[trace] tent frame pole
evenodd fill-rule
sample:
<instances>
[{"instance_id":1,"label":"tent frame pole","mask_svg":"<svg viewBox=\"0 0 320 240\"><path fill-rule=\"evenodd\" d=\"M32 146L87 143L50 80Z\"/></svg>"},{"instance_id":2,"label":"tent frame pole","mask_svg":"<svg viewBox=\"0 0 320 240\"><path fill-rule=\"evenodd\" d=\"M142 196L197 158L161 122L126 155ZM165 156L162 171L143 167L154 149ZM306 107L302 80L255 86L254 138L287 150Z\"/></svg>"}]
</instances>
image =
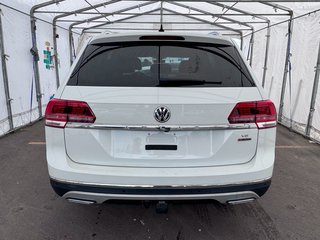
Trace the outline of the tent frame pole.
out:
<instances>
[{"instance_id":1,"label":"tent frame pole","mask_svg":"<svg viewBox=\"0 0 320 240\"><path fill-rule=\"evenodd\" d=\"M307 123L306 128L306 136L309 137L310 137L311 130L313 119L315 108L316 99L318 90L319 83L320 69L320 41L319 43L318 54L317 63L315 67L315 74L313 87L311 100L309 114Z\"/></svg>"},{"instance_id":2,"label":"tent frame pole","mask_svg":"<svg viewBox=\"0 0 320 240\"><path fill-rule=\"evenodd\" d=\"M199 9L195 7L193 7L183 4L175 2L172 2L166 1L167 3L181 7L186 8L191 10L196 11L202 14L208 14L214 16L210 12ZM219 14L221 15L215 14L221 19L222 19L235 23L237 23L249 28L248 30L252 30L253 28L253 26L248 24L244 22L239 21L229 18L225 17L225 15L223 14ZM211 24L221 27L222 25L218 23L214 22L211 22ZM234 28L233 30L235 30Z\"/></svg>"},{"instance_id":3,"label":"tent frame pole","mask_svg":"<svg viewBox=\"0 0 320 240\"><path fill-rule=\"evenodd\" d=\"M149 13L153 12L158 11L161 9L159 8L156 9L144 12L139 14L135 14L135 15L119 19L115 20L116 21L107 22L100 24L89 27L83 28L82 31L85 32L88 30L93 29L99 29L101 27L112 24L121 22L127 20L144 15L145 13ZM107 30L107 28L104 29ZM73 27L75 26L74 24Z\"/></svg>"},{"instance_id":4,"label":"tent frame pole","mask_svg":"<svg viewBox=\"0 0 320 240\"><path fill-rule=\"evenodd\" d=\"M32 46L31 50L30 50L33 56L33 65L35 82L36 92L36 96L38 104L39 119L41 119L43 115L42 112L42 98L43 94L41 92L40 76L39 71L39 63L38 65L39 58L39 54L37 46L36 29L36 24L35 11L40 8L44 7L64 1L65 0L54 0L46 2L36 5L35 5L31 8L30 13L31 32L32 40Z\"/></svg>"},{"instance_id":5,"label":"tent frame pole","mask_svg":"<svg viewBox=\"0 0 320 240\"><path fill-rule=\"evenodd\" d=\"M252 28L252 32L250 40L250 46L251 44L250 53L250 66L252 66L253 58L253 54L254 40L254 31Z\"/></svg>"},{"instance_id":6,"label":"tent frame pole","mask_svg":"<svg viewBox=\"0 0 320 240\"><path fill-rule=\"evenodd\" d=\"M240 37L241 42L240 43L240 48L242 52L243 49L243 45L244 39L242 31Z\"/></svg>"},{"instance_id":7,"label":"tent frame pole","mask_svg":"<svg viewBox=\"0 0 320 240\"><path fill-rule=\"evenodd\" d=\"M73 38L73 34L71 30L68 31L69 39L68 38L69 42L69 50L70 62L70 66L72 66L73 62L73 40L74 42Z\"/></svg>"},{"instance_id":8,"label":"tent frame pole","mask_svg":"<svg viewBox=\"0 0 320 240\"><path fill-rule=\"evenodd\" d=\"M291 12L290 18L288 24L288 29L287 38L288 36L287 45L286 54L284 70L282 85L281 91L279 108L278 119L279 122L282 122L283 115L284 99L286 86L288 73L289 73L289 62L291 53L290 52L290 47L292 36L293 22L292 17L293 19L293 12Z\"/></svg>"},{"instance_id":9,"label":"tent frame pole","mask_svg":"<svg viewBox=\"0 0 320 240\"><path fill-rule=\"evenodd\" d=\"M7 56L5 53L4 38L2 20L1 14L2 12L0 8L0 46L2 71L4 88L5 94L7 111L8 117L9 127L9 131L12 131L14 127L13 124L13 118L11 102L13 100L10 96L9 82L8 78L7 67L6 60L7 62Z\"/></svg>"},{"instance_id":10,"label":"tent frame pole","mask_svg":"<svg viewBox=\"0 0 320 240\"><path fill-rule=\"evenodd\" d=\"M163 24L179 24L190 25L194 25L203 24L200 22L187 22L169 21L163 21ZM160 22L154 21L128 21L124 22L121 23L129 24L127 23L134 24L157 24ZM263 24L267 22L262 21L258 22L246 21L242 23L253 24ZM57 20L57 22L70 22L75 23L81 21L79 20ZM94 20L90 22L93 23L104 23L107 21L98 20ZM229 22L225 21L227 22L218 22L221 24L230 24L235 25L239 23Z\"/></svg>"},{"instance_id":11,"label":"tent frame pole","mask_svg":"<svg viewBox=\"0 0 320 240\"><path fill-rule=\"evenodd\" d=\"M55 67L56 83L56 88L58 89L60 85L59 68L58 54L57 45L57 28L55 24L53 24L53 51Z\"/></svg>"},{"instance_id":12,"label":"tent frame pole","mask_svg":"<svg viewBox=\"0 0 320 240\"><path fill-rule=\"evenodd\" d=\"M173 14L165 13L164 15L170 16L173 15L179 15L184 16L188 15L199 16L209 16L220 17L221 15L222 14L217 13L213 14L200 14L202 13L192 14L183 13ZM260 16L289 16L289 14L275 13L259 13L251 15L256 17ZM84 12L79 14L86 15L109 15L113 12L99 12L101 13L96 12L92 12L86 13L88 12ZM62 11L38 11L35 13L39 13L58 14L66 14L70 12ZM138 12L134 12L136 13L116 13L113 15L127 15L138 14ZM226 16L231 16L229 17L236 16L243 16L243 14L231 14L227 13L222 15ZM154 16L158 16L161 14L159 13L151 13L153 14L148 14L146 15ZM153 4L158 2L160 1L150 1L147 3ZM175 1L175 3L178 3L180 1ZM172 3L168 1L166 1L169 3ZM120 0L122 1L124 0Z\"/></svg>"},{"instance_id":13,"label":"tent frame pole","mask_svg":"<svg viewBox=\"0 0 320 240\"><path fill-rule=\"evenodd\" d=\"M231 18L229 18L225 17L226 12L222 14L221 13L218 19L223 19L229 21L233 23L237 23L244 26L249 28L252 32L251 40L250 41L251 47L250 64L251 67L252 63L253 54L254 36L254 27L251 25L244 22L238 21ZM194 11L197 11L204 14L209 14L211 13L194 7L191 7L187 5L175 2L167 2L169 3L177 6L186 8L190 9ZM242 31L239 31L239 33L241 40L241 48L242 50L243 35ZM220 27L223 27L223 25L218 24L215 22L216 20L212 23L210 24L216 25ZM228 10L234 10L233 6L229 7L228 5ZM220 6L222 5L218 5L214 4L212 5Z\"/></svg>"},{"instance_id":14,"label":"tent frame pole","mask_svg":"<svg viewBox=\"0 0 320 240\"><path fill-rule=\"evenodd\" d=\"M264 89L266 78L266 74L268 67L268 61L269 49L271 33L270 25L270 21L268 21L266 40L266 44L265 55L263 71L262 86Z\"/></svg>"},{"instance_id":15,"label":"tent frame pole","mask_svg":"<svg viewBox=\"0 0 320 240\"><path fill-rule=\"evenodd\" d=\"M119 2L121 0L113 0L111 1L98 4L88 7L79 9L75 11L68 13L61 14L53 18L53 38L54 52L54 56L56 56L58 55L57 42L56 33L57 35L57 28L56 24L59 19L62 18L66 17L79 13L86 11L92 10L92 9L100 7ZM69 41L70 61L70 66L72 65L73 61L72 46L73 36L69 28ZM60 84L59 77L59 70L56 66L56 70L57 88L58 88ZM55 57L55 65L58 66L58 61L57 57Z\"/></svg>"},{"instance_id":16,"label":"tent frame pole","mask_svg":"<svg viewBox=\"0 0 320 240\"><path fill-rule=\"evenodd\" d=\"M221 27L221 28L229 30L233 32L235 32L240 36L242 32L242 31L232 28L228 27L209 21L197 18L198 17L189 16L185 16L188 18L195 20L200 21L204 23L210 24L217 27ZM173 13L177 13L178 12L165 8L164 9L165 11Z\"/></svg>"},{"instance_id":17,"label":"tent frame pole","mask_svg":"<svg viewBox=\"0 0 320 240\"><path fill-rule=\"evenodd\" d=\"M36 19L35 19L33 14L30 14L31 22L31 27L32 45L31 52L33 56L33 66L35 83L36 93L36 98L38 103L38 107L39 119L43 118L42 117L42 96L40 82L39 66L38 64L39 58L39 54L37 46L36 33Z\"/></svg>"},{"instance_id":18,"label":"tent frame pole","mask_svg":"<svg viewBox=\"0 0 320 240\"><path fill-rule=\"evenodd\" d=\"M230 9L237 12L254 17L255 17L264 21L265 22L262 22L267 24L266 46L265 55L263 71L262 85L264 88L265 83L267 68L268 63L268 59L270 40L270 35L271 37L270 28L270 22L269 18L262 16L256 16L254 13L242 10L235 7L231 7ZM224 4L211 2L207 2L209 3L216 6L225 7ZM241 37L241 51L243 48L243 34Z\"/></svg>"},{"instance_id":19,"label":"tent frame pole","mask_svg":"<svg viewBox=\"0 0 320 240\"><path fill-rule=\"evenodd\" d=\"M69 29L69 39L70 49L69 47L70 53L70 62L72 66L73 61L72 44L72 37L73 39L72 32L72 28L77 25L79 25L83 23L90 22L94 20L101 19L99 18L111 16L116 13L119 13L132 10L138 8L145 6L146 6L156 3L154 2L146 2L148 3L144 3L137 5L136 5L126 8L118 10L113 13L109 14L105 14L102 16L98 16L86 19L70 24ZM142 12L142 14L131 16L123 19L130 19L136 16L139 16L143 14ZM103 24L99 24L99 26L102 25L108 24L108 22L107 22ZM149 11L147 12L151 12L153 11ZM106 5L107 3L103 4ZM114 21L115 22L119 20ZM86 29L85 27L84 30ZM79 11L81 11L80 9Z\"/></svg>"},{"instance_id":20,"label":"tent frame pole","mask_svg":"<svg viewBox=\"0 0 320 240\"><path fill-rule=\"evenodd\" d=\"M102 16L98 16L90 18L89 18L70 24L69 29L70 30L72 30L73 27L84 23L94 21L92 20L97 20L103 17L106 17L111 16L114 14L120 13L132 10L137 8L142 7L156 3L157 2L147 2L145 3L136 5L126 8L115 11L111 13L106 14ZM123 19L130 19L136 16L139 16L146 13L153 12L154 10L146 12L137 14L136 14L133 16L128 17ZM106 25L109 23L107 22L104 23L90 27L89 28ZM118 20L114 21L114 22L118 21ZM84 29L86 29L85 27Z\"/></svg>"}]
</instances>

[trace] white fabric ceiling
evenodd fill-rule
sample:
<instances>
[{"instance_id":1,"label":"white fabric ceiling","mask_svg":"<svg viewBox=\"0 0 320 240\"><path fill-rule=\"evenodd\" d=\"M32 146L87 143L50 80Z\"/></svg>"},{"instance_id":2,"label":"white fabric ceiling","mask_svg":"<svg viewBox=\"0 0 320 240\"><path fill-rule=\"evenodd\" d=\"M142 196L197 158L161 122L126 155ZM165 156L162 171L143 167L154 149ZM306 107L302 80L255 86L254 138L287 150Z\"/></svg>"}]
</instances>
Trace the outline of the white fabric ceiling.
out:
<instances>
[{"instance_id":1,"label":"white fabric ceiling","mask_svg":"<svg viewBox=\"0 0 320 240\"><path fill-rule=\"evenodd\" d=\"M320 2L314 2L303 3L293 2L281 2L273 3L276 7L262 3L254 2L214 2L164 1L162 6L163 8L163 17L164 29L171 30L184 30L209 32L213 30L222 32L229 35L236 32L227 30L230 29L241 30L246 34L246 29L250 31L250 26L256 30L265 27L265 19L269 19L272 24L288 19L288 11L283 10L281 6L285 8L292 9L297 16L320 8ZM37 9L35 15L40 18L43 17L51 20L68 11L71 15L66 16L58 19L57 26L69 27L71 24L75 24L72 30L80 33L84 29L93 32L103 32L111 28L118 31L131 29L140 30L158 30L160 19L160 15L161 1L137 1L95 0L67 0L61 1L51 1L56 3ZM25 0L16 2L19 6L24 5L25 10L33 6L44 3L49 2L48 0ZM258 16L244 15L242 11L259 15L264 13L263 19ZM72 14L80 9L91 7L92 6L98 6L94 8L74 14ZM1 0L6 4L10 5L15 4L10 0ZM181 23L190 22L194 24L171 24L176 22ZM139 14L148 13L149 15L138 16ZM241 22L250 22L247 24L241 24ZM143 25L139 25L140 21ZM182 15L175 15L177 13Z\"/></svg>"}]
</instances>

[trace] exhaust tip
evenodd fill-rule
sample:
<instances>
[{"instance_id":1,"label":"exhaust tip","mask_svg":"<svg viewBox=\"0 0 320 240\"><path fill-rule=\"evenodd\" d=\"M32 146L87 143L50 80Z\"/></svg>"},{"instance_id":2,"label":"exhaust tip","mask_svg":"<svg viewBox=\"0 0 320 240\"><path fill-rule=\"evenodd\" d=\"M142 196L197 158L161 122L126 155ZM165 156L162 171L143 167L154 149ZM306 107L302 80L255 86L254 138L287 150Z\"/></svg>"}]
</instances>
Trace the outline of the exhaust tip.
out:
<instances>
[{"instance_id":1,"label":"exhaust tip","mask_svg":"<svg viewBox=\"0 0 320 240\"><path fill-rule=\"evenodd\" d=\"M79 199L73 198L68 198L66 199L68 202L82 204L89 205L94 204L97 202L90 200Z\"/></svg>"},{"instance_id":2,"label":"exhaust tip","mask_svg":"<svg viewBox=\"0 0 320 240\"><path fill-rule=\"evenodd\" d=\"M228 204L233 205L241 204L246 203L252 202L256 200L256 198L249 198L245 199L233 200L227 201Z\"/></svg>"}]
</instances>

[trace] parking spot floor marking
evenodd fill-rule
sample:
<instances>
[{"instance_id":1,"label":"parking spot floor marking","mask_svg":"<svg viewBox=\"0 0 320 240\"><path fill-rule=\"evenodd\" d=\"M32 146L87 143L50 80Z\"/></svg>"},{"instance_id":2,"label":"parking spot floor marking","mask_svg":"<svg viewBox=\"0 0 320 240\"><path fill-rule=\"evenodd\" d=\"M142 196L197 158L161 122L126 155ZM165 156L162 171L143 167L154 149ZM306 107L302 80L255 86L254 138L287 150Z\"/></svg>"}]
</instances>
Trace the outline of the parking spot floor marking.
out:
<instances>
[{"instance_id":1,"label":"parking spot floor marking","mask_svg":"<svg viewBox=\"0 0 320 240\"><path fill-rule=\"evenodd\" d=\"M306 146L300 145L279 145L275 147L278 149L300 149L307 148L311 148L314 146L308 146L304 145Z\"/></svg>"},{"instance_id":2,"label":"parking spot floor marking","mask_svg":"<svg viewBox=\"0 0 320 240\"><path fill-rule=\"evenodd\" d=\"M46 145L46 142L30 142L27 144L32 145Z\"/></svg>"}]
</instances>

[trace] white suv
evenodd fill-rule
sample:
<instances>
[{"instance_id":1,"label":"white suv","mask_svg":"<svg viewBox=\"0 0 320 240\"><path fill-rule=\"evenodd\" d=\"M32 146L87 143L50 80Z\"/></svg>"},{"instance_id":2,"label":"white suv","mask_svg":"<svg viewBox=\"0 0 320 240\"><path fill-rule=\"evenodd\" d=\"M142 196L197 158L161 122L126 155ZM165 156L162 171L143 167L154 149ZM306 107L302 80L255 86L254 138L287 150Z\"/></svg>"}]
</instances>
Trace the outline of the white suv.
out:
<instances>
[{"instance_id":1,"label":"white suv","mask_svg":"<svg viewBox=\"0 0 320 240\"><path fill-rule=\"evenodd\" d=\"M274 165L276 126L276 110L273 103L264 96L263 91L242 57L235 43L230 39L217 36L170 33L147 33L145 34L106 34L93 38L82 51L73 66L65 84L58 89L54 99L49 102L45 115L46 127L47 159L51 185L57 194L70 201L84 203L101 203L111 199L148 200L212 199L224 203L238 203L250 201L258 198L266 192L270 184Z\"/></svg>"}]
</instances>

